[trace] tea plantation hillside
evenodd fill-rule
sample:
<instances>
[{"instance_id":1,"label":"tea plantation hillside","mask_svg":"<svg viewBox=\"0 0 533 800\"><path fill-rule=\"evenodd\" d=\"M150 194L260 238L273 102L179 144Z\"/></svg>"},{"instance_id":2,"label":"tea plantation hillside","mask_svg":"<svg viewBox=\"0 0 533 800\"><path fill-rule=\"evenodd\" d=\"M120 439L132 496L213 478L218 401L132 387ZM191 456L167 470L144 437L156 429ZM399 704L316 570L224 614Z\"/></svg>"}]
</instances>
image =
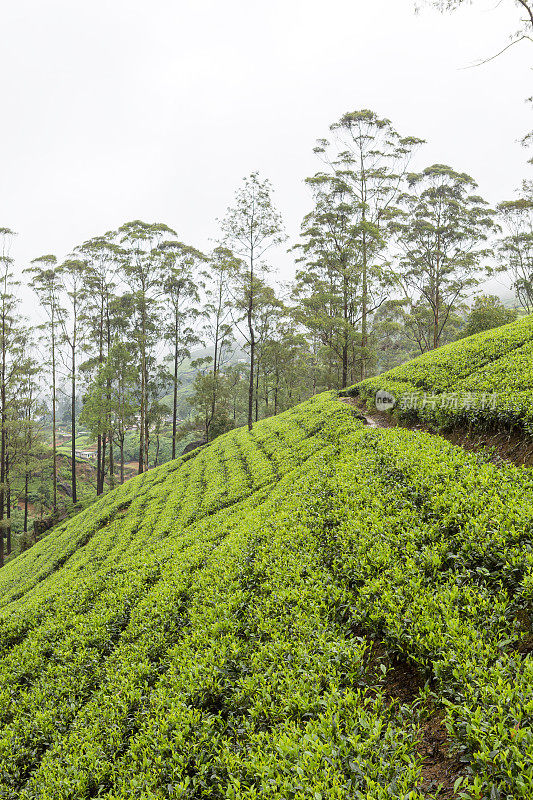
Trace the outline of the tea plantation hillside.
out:
<instances>
[{"instance_id":1,"label":"tea plantation hillside","mask_svg":"<svg viewBox=\"0 0 533 800\"><path fill-rule=\"evenodd\" d=\"M415 416L434 425L451 427L467 423L476 427L516 428L532 436L533 432L533 315L528 315L513 323L460 340L424 354L377 377L366 380L342 393L360 397L364 400L373 400L377 390L384 390L392 394L396 401L396 411L405 416Z\"/></svg>"},{"instance_id":2,"label":"tea plantation hillside","mask_svg":"<svg viewBox=\"0 0 533 800\"><path fill-rule=\"evenodd\" d=\"M533 479L528 469L494 465L430 434L398 429L368 430L351 409L327 393L247 430L232 431L204 448L128 482L49 535L0 571L0 798L30 800L156 798L347 800L419 800L436 797L527 798L533 797L533 661L530 654L533 586Z\"/></svg>"}]
</instances>

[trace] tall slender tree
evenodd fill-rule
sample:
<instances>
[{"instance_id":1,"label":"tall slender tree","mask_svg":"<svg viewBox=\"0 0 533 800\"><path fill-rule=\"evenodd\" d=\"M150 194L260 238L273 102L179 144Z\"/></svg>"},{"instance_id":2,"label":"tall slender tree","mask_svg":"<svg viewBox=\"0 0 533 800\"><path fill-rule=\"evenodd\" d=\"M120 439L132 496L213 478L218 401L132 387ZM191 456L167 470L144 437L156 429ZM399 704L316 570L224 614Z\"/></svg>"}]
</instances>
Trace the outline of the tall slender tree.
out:
<instances>
[{"instance_id":1,"label":"tall slender tree","mask_svg":"<svg viewBox=\"0 0 533 800\"><path fill-rule=\"evenodd\" d=\"M200 341L192 326L200 313L199 307L200 299L196 277L199 266L205 261L205 256L199 251L178 241L162 241L159 247L161 254L161 278L162 298L167 310L168 321L165 333L167 340L171 347L173 395L172 416L172 459L176 458L178 404L179 368L185 358L190 357L190 348Z\"/></svg>"},{"instance_id":2,"label":"tall slender tree","mask_svg":"<svg viewBox=\"0 0 533 800\"><path fill-rule=\"evenodd\" d=\"M76 454L76 402L77 380L77 361L80 329L80 319L83 309L83 304L86 298L86 290L87 262L74 259L69 259L61 264L59 271L65 300L68 305L60 319L62 328L62 337L68 349L68 369L70 376L70 396L71 410L70 414L71 428L71 489L73 502L77 503Z\"/></svg>"},{"instance_id":3,"label":"tall slender tree","mask_svg":"<svg viewBox=\"0 0 533 800\"><path fill-rule=\"evenodd\" d=\"M124 257L124 253L116 241L116 233L111 231L89 240L75 250L75 257L86 264L84 279L84 288L85 296L80 321L84 331L84 349L88 357L82 366L85 373L95 376L107 361L112 344L115 328L127 324L129 314L114 313L118 280ZM113 454L112 442L108 443L103 431L108 429L103 419L98 427L97 440L97 494L103 493L106 470L106 454L112 466Z\"/></svg>"},{"instance_id":4,"label":"tall slender tree","mask_svg":"<svg viewBox=\"0 0 533 800\"><path fill-rule=\"evenodd\" d=\"M157 328L155 321L161 286L161 243L177 239L177 233L164 224L158 223L153 224L135 220L120 227L118 231L119 242L125 253L123 272L132 292L132 300L137 313L138 322L134 333L139 352L141 385L140 402L139 474L148 469L149 433L149 397L151 354Z\"/></svg>"},{"instance_id":5,"label":"tall slender tree","mask_svg":"<svg viewBox=\"0 0 533 800\"><path fill-rule=\"evenodd\" d=\"M46 459L46 451L37 417L42 413L42 405L39 395L40 387L37 379L40 371L39 365L32 356L33 344L29 343L28 349L24 356L23 361L25 368L21 374L20 385L21 403L19 425L19 435L23 442L20 468L22 488L22 497L24 512L23 529L24 533L28 533L29 517L29 490L31 478L38 473L40 467Z\"/></svg>"},{"instance_id":6,"label":"tall slender tree","mask_svg":"<svg viewBox=\"0 0 533 800\"><path fill-rule=\"evenodd\" d=\"M500 203L497 208L504 230L504 235L499 243L498 252L502 270L511 272L514 287L518 299L523 308L529 313L533 312L533 181L523 181L521 196L517 199Z\"/></svg>"},{"instance_id":7,"label":"tall slender tree","mask_svg":"<svg viewBox=\"0 0 533 800\"><path fill-rule=\"evenodd\" d=\"M57 381L58 351L61 335L61 326L64 313L61 303L61 280L57 265L57 258L53 255L44 255L32 261L32 266L26 270L31 276L30 284L36 294L47 317L47 322L41 326L49 352L52 383L51 390L52 442L53 474L53 510L57 512L57 487L58 471L57 448Z\"/></svg>"},{"instance_id":8,"label":"tall slender tree","mask_svg":"<svg viewBox=\"0 0 533 800\"><path fill-rule=\"evenodd\" d=\"M281 216L274 206L272 199L272 187L269 180L261 180L256 171L243 180L243 184L235 196L235 204L229 208L221 224L225 243L247 267L240 274L239 291L244 301L250 356L248 403L248 428L252 430L254 411L256 337L254 322L256 301L259 284L258 279L265 270L264 257L269 249L286 241Z\"/></svg>"},{"instance_id":9,"label":"tall slender tree","mask_svg":"<svg viewBox=\"0 0 533 800\"><path fill-rule=\"evenodd\" d=\"M14 232L7 228L0 228L0 235L0 442L0 567L4 562L4 538L7 538L7 553L11 553L9 470L10 458L9 447L13 421L13 404L18 400L15 386L21 371L20 352L23 335L17 320L17 310L18 302L13 292L16 285L12 272L13 261L10 252Z\"/></svg>"},{"instance_id":10,"label":"tall slender tree","mask_svg":"<svg viewBox=\"0 0 533 800\"><path fill-rule=\"evenodd\" d=\"M127 342L116 338L105 363L100 367L89 387L84 402L81 418L95 438L99 435L104 436L110 441L114 441L118 447L120 460L119 473L120 483L124 483L124 452L126 433L133 425L138 409L138 374L135 354ZM113 476L110 471L109 480L113 487Z\"/></svg>"},{"instance_id":11,"label":"tall slender tree","mask_svg":"<svg viewBox=\"0 0 533 800\"><path fill-rule=\"evenodd\" d=\"M360 349L360 328L363 312L361 234L358 211L351 190L343 180L335 175L320 174L307 181L312 188L315 201L314 209L303 219L299 261L303 266L297 273L293 294L299 303L298 318L309 330L319 335L337 371L340 365L340 385L345 387L350 379L354 380L353 367ZM375 308L383 301L376 297L377 280L372 285ZM373 240L374 247L381 247L381 240L376 231ZM376 267L372 278L377 279ZM367 255L371 250L367 243Z\"/></svg>"},{"instance_id":12,"label":"tall slender tree","mask_svg":"<svg viewBox=\"0 0 533 800\"><path fill-rule=\"evenodd\" d=\"M211 371L211 381L204 381L204 385L209 387L210 395L210 403L205 403L205 437L209 441L211 425L217 414L217 406L221 387L220 376L233 339L232 324L232 298L231 289L233 276L239 272L240 263L229 249L220 246L215 248L202 274L206 291L206 299L203 311L203 327L202 334L204 342L212 350Z\"/></svg>"}]
</instances>

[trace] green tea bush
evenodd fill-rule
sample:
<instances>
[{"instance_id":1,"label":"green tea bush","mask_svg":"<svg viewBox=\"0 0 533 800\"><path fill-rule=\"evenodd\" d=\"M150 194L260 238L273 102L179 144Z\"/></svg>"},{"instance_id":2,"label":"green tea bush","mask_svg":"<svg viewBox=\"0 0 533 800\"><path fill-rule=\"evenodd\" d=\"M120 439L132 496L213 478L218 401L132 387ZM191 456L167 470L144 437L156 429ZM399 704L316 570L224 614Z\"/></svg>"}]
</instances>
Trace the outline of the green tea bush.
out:
<instances>
[{"instance_id":1,"label":"green tea bush","mask_svg":"<svg viewBox=\"0 0 533 800\"><path fill-rule=\"evenodd\" d=\"M397 429L368 431L333 395L322 395L284 414L217 438L212 444L127 482L51 533L0 571L0 798L30 800L165 798L420 800L437 797L437 786L423 790L424 763L418 746L428 697L445 716L451 743L463 760L455 795L471 798L527 798L533 796L532 662L525 646L531 633L533 582L533 481L528 470L490 465L432 435ZM416 668L427 688L412 702L393 700L386 678L396 658Z\"/></svg>"}]
</instances>

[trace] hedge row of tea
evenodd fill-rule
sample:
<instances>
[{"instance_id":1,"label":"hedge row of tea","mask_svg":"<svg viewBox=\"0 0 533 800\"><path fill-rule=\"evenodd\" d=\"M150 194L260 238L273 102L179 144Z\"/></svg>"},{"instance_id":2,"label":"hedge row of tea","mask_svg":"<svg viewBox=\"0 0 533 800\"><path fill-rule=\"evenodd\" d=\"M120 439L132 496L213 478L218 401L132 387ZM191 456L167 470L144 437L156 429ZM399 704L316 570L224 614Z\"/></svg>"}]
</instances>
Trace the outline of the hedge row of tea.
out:
<instances>
[{"instance_id":1,"label":"hedge row of tea","mask_svg":"<svg viewBox=\"0 0 533 800\"><path fill-rule=\"evenodd\" d=\"M358 396L372 404L377 390L384 390L391 393L396 400L396 413L403 417L418 418L440 427L471 424L477 427L519 428L533 435L533 315L528 315L514 323L455 342L424 354L377 377L369 379L345 391L345 394Z\"/></svg>"},{"instance_id":2,"label":"hedge row of tea","mask_svg":"<svg viewBox=\"0 0 533 800\"><path fill-rule=\"evenodd\" d=\"M525 798L533 796L532 662L523 641L531 622L533 482L526 470L490 465L430 435L401 430L367 431L347 407L326 394L253 428L223 435L211 445L127 483L66 524L0 571L0 798L31 800L157 798L380 800L434 798L436 789L422 787L423 763L417 744L427 713L444 710L451 739L471 772L457 782L457 797ZM412 703L393 701L386 678L396 655L413 664L428 683L420 699Z\"/></svg>"}]
</instances>

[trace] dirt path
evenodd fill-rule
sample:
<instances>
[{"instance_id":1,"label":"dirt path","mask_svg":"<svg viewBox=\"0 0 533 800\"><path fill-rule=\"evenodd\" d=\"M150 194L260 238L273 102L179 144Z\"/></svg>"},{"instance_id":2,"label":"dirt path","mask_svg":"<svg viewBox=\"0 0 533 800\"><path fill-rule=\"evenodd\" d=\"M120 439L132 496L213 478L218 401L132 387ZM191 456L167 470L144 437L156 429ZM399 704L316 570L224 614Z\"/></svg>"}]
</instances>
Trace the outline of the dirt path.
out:
<instances>
[{"instance_id":1,"label":"dirt path","mask_svg":"<svg viewBox=\"0 0 533 800\"><path fill-rule=\"evenodd\" d=\"M358 418L371 428L386 428L398 426L387 414L376 410L371 413L358 403L357 399L352 397L339 397L339 401L356 408L359 413Z\"/></svg>"},{"instance_id":2,"label":"dirt path","mask_svg":"<svg viewBox=\"0 0 533 800\"><path fill-rule=\"evenodd\" d=\"M408 425L391 417L388 413L375 410L371 411L367 410L360 401L353 397L340 397L338 400L357 409L357 416L368 426L374 428L384 428L399 427L426 432L440 436L453 444L460 446L469 451L485 453L493 463L508 461L518 466L533 467L533 440L517 432L498 431L494 432L482 432L464 427L458 427L451 431L442 432L434 430L420 422L413 425Z\"/></svg>"}]
</instances>

